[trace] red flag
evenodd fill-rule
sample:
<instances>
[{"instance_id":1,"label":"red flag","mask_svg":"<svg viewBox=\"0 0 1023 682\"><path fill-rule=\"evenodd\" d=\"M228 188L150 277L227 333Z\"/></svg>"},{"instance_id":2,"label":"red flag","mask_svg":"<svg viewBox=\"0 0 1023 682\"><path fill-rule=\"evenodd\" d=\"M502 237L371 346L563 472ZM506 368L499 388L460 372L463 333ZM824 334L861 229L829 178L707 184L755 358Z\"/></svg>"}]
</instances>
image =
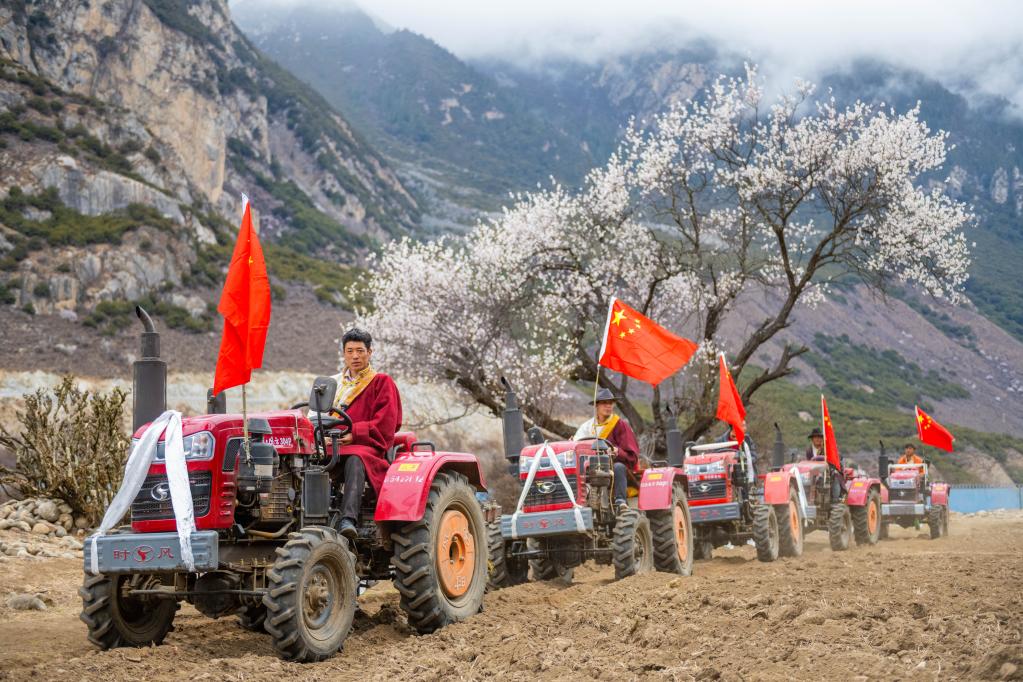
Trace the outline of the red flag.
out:
<instances>
[{"instance_id":1,"label":"red flag","mask_svg":"<svg viewBox=\"0 0 1023 682\"><path fill-rule=\"evenodd\" d=\"M933 446L949 452L953 451L954 436L944 427L938 423L925 413L919 407L915 407L919 439L923 444Z\"/></svg>"},{"instance_id":2,"label":"red flag","mask_svg":"<svg viewBox=\"0 0 1023 682\"><path fill-rule=\"evenodd\" d=\"M825 456L828 463L841 470L841 462L837 443L829 413L824 396L821 394L822 419L824 435Z\"/></svg>"},{"instance_id":3,"label":"red flag","mask_svg":"<svg viewBox=\"0 0 1023 682\"><path fill-rule=\"evenodd\" d=\"M612 297L598 364L655 386L686 364L697 348L697 344L687 339L674 335L617 299Z\"/></svg>"},{"instance_id":4,"label":"red flag","mask_svg":"<svg viewBox=\"0 0 1023 682\"><path fill-rule=\"evenodd\" d=\"M731 426L737 442L741 445L745 436L742 424L747 412L743 405L734 381L727 367L723 352L719 357L719 398L716 417Z\"/></svg>"},{"instance_id":5,"label":"red flag","mask_svg":"<svg viewBox=\"0 0 1023 682\"><path fill-rule=\"evenodd\" d=\"M247 383L250 379L252 369L261 367L267 332L271 314L271 296L265 261L258 237L253 227L249 203L246 197L240 230L217 310L224 316L224 329L216 369L213 391L215 395L229 388Z\"/></svg>"}]
</instances>

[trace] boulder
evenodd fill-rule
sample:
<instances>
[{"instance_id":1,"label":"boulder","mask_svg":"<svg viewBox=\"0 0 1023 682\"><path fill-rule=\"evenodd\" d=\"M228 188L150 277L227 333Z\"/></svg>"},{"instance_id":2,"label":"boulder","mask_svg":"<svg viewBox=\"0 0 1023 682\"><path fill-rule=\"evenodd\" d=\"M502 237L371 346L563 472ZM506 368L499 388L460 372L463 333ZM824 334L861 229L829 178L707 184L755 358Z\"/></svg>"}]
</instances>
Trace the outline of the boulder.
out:
<instances>
[{"instance_id":1,"label":"boulder","mask_svg":"<svg viewBox=\"0 0 1023 682\"><path fill-rule=\"evenodd\" d=\"M53 532L53 526L48 523L40 521L36 523L32 526L31 531L33 534L47 535Z\"/></svg>"},{"instance_id":2,"label":"boulder","mask_svg":"<svg viewBox=\"0 0 1023 682\"><path fill-rule=\"evenodd\" d=\"M73 527L74 520L73 516L69 513L62 513L56 522L58 526L62 527L66 530L71 530Z\"/></svg>"},{"instance_id":3,"label":"boulder","mask_svg":"<svg viewBox=\"0 0 1023 682\"><path fill-rule=\"evenodd\" d=\"M74 518L74 528L82 530L87 530L92 526L87 518L83 516L79 516Z\"/></svg>"},{"instance_id":4,"label":"boulder","mask_svg":"<svg viewBox=\"0 0 1023 682\"><path fill-rule=\"evenodd\" d=\"M46 604L37 595L27 594L14 594L7 599L7 607L17 610L34 610L43 611L47 609Z\"/></svg>"},{"instance_id":5,"label":"boulder","mask_svg":"<svg viewBox=\"0 0 1023 682\"><path fill-rule=\"evenodd\" d=\"M35 516L49 522L56 522L60 516L60 511L58 508L57 503L51 500L43 500L38 502L35 509Z\"/></svg>"}]
</instances>

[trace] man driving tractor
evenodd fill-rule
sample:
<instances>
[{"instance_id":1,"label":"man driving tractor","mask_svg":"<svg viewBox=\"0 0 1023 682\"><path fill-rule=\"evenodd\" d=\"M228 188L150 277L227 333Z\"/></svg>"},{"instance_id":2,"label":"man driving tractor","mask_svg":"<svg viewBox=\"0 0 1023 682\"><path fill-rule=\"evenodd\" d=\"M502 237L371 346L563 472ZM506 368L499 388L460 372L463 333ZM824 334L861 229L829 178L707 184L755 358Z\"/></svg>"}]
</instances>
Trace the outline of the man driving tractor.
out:
<instances>
[{"instance_id":1,"label":"man driving tractor","mask_svg":"<svg viewBox=\"0 0 1023 682\"><path fill-rule=\"evenodd\" d=\"M400 395L394 381L387 375L376 371L371 367L372 339L369 333L356 327L343 334L342 343L344 370L336 377L339 388L335 404L335 409L344 409L352 421L352 430L341 438L341 454L344 458L344 488L341 507L342 520L339 533L350 539L357 538L357 523L367 476L374 491L379 492L389 466L385 456L403 419Z\"/></svg>"},{"instance_id":2,"label":"man driving tractor","mask_svg":"<svg viewBox=\"0 0 1023 682\"><path fill-rule=\"evenodd\" d=\"M908 443L904 445L904 450L898 461L898 464L923 464L923 459L917 455L915 445Z\"/></svg>"},{"instance_id":3,"label":"man driving tractor","mask_svg":"<svg viewBox=\"0 0 1023 682\"><path fill-rule=\"evenodd\" d=\"M808 446L805 452L805 460L811 460L821 461L825 459L824 441L824 436L822 432L819 428L814 428L807 438L812 442Z\"/></svg>"},{"instance_id":4,"label":"man driving tractor","mask_svg":"<svg viewBox=\"0 0 1023 682\"><path fill-rule=\"evenodd\" d=\"M628 471L638 472L639 456L639 447L634 433L628 421L613 413L616 401L612 392L606 388L601 388L595 397L594 404L595 416L582 423L572 440L579 440L591 438L600 438L606 440L615 448L614 475L614 504L620 508L627 508L628 486Z\"/></svg>"}]
</instances>

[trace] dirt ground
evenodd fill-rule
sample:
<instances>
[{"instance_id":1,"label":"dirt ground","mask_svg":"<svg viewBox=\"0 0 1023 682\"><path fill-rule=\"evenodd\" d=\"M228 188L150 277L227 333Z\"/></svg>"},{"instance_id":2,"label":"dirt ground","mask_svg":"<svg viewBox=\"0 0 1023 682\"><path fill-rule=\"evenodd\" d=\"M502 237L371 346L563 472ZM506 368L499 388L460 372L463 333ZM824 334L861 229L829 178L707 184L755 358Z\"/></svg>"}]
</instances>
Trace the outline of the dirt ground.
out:
<instances>
[{"instance_id":1,"label":"dirt ground","mask_svg":"<svg viewBox=\"0 0 1023 682\"><path fill-rule=\"evenodd\" d=\"M5 606L6 595L0 592L0 679L152 680L304 680L637 679L650 680L883 679L1023 679L1023 515L952 518L952 536L931 542L924 531L892 529L892 539L874 547L831 553L823 533L809 535L804 556L760 565L749 547L718 551L713 560L698 562L693 578L651 573L613 583L609 567L579 568L572 587L533 583L488 594L484 613L429 636L411 635L397 609L397 593L388 585L377 586L359 599L364 612L342 652L327 662L311 665L285 664L274 656L268 637L243 631L232 618L210 621L186 605L180 612L163 647L100 652L87 643L76 588L82 574L79 560L0 560L4 591L45 593L55 604L45 611L15 611Z\"/></svg>"}]
</instances>

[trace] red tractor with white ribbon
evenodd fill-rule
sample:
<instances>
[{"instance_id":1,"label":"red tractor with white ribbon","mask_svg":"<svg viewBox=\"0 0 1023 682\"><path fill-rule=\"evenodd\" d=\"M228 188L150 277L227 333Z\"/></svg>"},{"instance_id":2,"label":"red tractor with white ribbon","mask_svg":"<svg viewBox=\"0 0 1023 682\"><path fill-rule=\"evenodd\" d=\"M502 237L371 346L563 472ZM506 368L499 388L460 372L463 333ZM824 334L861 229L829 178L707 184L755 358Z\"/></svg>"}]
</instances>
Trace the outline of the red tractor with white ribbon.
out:
<instances>
[{"instance_id":1,"label":"red tractor with white ribbon","mask_svg":"<svg viewBox=\"0 0 1023 682\"><path fill-rule=\"evenodd\" d=\"M176 480L165 439L174 437L170 429L149 435L157 447L149 469L138 472L140 483L130 504L130 525L86 541L82 620L87 624L89 640L101 648L161 644L170 629L182 599L212 618L236 614L243 628L268 632L281 658L302 662L323 660L339 650L351 630L360 582L390 579L400 594L400 604L414 630L425 634L481 611L488 570L486 519L475 495L486 488L477 458L472 454L437 451L430 442L417 442L413 433L397 433L387 457L391 464L378 494L367 483L355 541L340 536L341 458L340 440L353 424L345 413L333 410L336 380L322 376L315 381L309 402L287 410L251 415L246 425L240 414L211 414L183 419L177 449L183 446L186 471ZM187 492L196 530L181 538L175 506L175 485ZM319 418L307 418L307 405Z\"/></svg>"},{"instance_id":2,"label":"red tractor with white ribbon","mask_svg":"<svg viewBox=\"0 0 1023 682\"><path fill-rule=\"evenodd\" d=\"M772 469L765 477L764 502L775 510L778 521L781 556L796 556L801 552L805 533L815 530L827 530L832 551L842 551L848 549L853 539L859 544L876 544L880 538L882 529L882 505L888 502L888 490L880 478L868 476L861 468L844 467L841 485L833 485L834 472L824 460L805 460L784 464L782 460L784 451L780 430L776 424L776 441Z\"/></svg>"},{"instance_id":3,"label":"red tractor with white ribbon","mask_svg":"<svg viewBox=\"0 0 1023 682\"><path fill-rule=\"evenodd\" d=\"M879 473L888 490L888 498L882 506L881 537L887 539L889 524L895 524L905 528L914 527L919 528L920 522L927 523L931 540L948 534L950 484L932 480L931 463L927 460L919 464L891 464L887 456L882 441L879 459Z\"/></svg>"},{"instance_id":4,"label":"red tractor with white ribbon","mask_svg":"<svg viewBox=\"0 0 1023 682\"><path fill-rule=\"evenodd\" d=\"M629 498L628 510L622 511L612 502L614 446L602 439L535 443L522 447L523 422L510 386L504 415L505 453L513 473L517 473L523 485L516 509L492 526L493 547L490 554L497 558L491 569L491 585L501 587L525 581L530 567L536 580L571 581L574 568L591 558L600 564L614 564L616 580L651 570L689 575L693 567L693 536L686 493L687 479L681 464L681 442L677 431L673 432L678 442L676 467L662 461L644 470L638 481L632 481L639 494Z\"/></svg>"}]
</instances>

